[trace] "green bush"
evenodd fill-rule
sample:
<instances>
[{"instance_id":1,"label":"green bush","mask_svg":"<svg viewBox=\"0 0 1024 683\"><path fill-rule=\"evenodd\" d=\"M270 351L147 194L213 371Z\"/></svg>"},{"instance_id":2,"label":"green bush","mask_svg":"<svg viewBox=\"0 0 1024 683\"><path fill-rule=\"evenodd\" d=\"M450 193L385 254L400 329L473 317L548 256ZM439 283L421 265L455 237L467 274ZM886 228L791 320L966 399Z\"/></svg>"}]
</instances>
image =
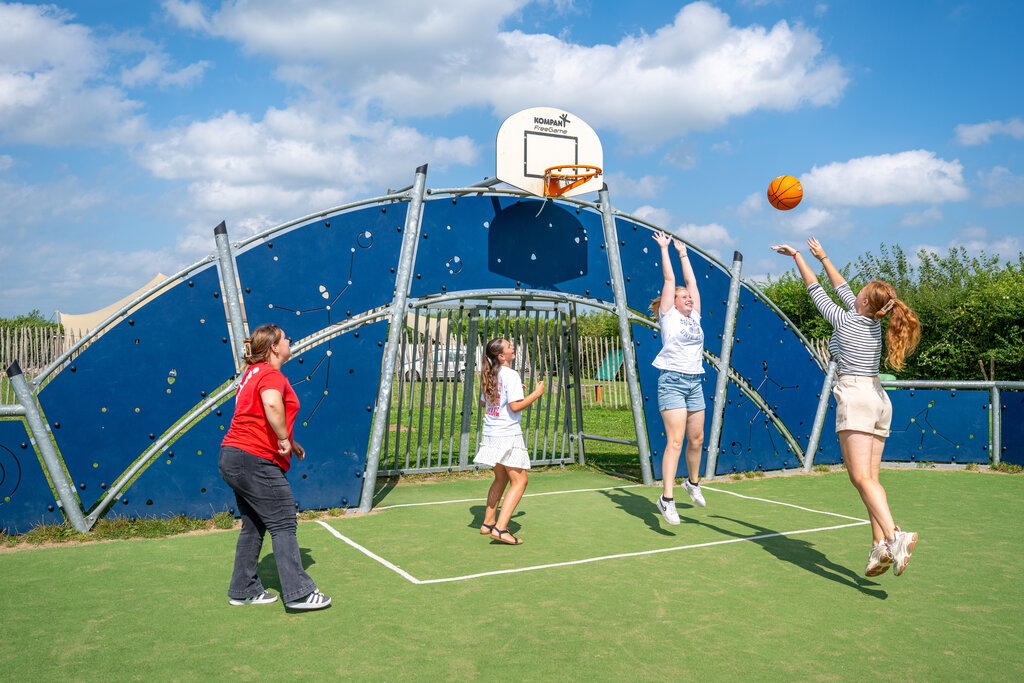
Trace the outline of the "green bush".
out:
<instances>
[{"instance_id":1,"label":"green bush","mask_svg":"<svg viewBox=\"0 0 1024 683\"><path fill-rule=\"evenodd\" d=\"M1024 377L1024 253L1020 253L1016 262L1008 261L1000 264L998 257L984 255L971 257L964 248L950 249L944 257L921 249L915 266L899 245L881 244L879 256L867 252L840 270L855 292L871 279L885 280L895 287L901 299L917 313L922 325L922 339L916 352L898 376L916 379L954 380L984 379L992 362L997 379L1018 379ZM791 271L776 279L769 278L763 290L809 339L828 338L833 331L813 305L798 274ZM832 293L823 270L818 279Z\"/></svg>"}]
</instances>

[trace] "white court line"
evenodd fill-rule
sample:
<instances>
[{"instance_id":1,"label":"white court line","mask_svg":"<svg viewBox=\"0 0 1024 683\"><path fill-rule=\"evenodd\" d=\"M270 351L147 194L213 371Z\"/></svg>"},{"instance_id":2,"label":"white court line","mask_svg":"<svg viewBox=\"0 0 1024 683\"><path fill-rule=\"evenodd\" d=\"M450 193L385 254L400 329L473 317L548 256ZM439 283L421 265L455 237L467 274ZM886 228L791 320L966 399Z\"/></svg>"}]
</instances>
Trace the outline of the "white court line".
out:
<instances>
[{"instance_id":1,"label":"white court line","mask_svg":"<svg viewBox=\"0 0 1024 683\"><path fill-rule=\"evenodd\" d=\"M866 520L837 513L822 511L772 500L747 496L732 492L705 486L700 487L712 491L719 492L746 499L760 501L785 506L816 513L834 516L842 518L854 520L859 522L868 523L868 520Z\"/></svg>"},{"instance_id":2,"label":"white court line","mask_svg":"<svg viewBox=\"0 0 1024 683\"><path fill-rule=\"evenodd\" d=\"M452 582L497 575L518 573L537 570L585 564L600 561L656 554L681 550L760 540L774 537L787 536L831 530L864 525L870 522L863 521L833 526L782 532L696 544L628 553L616 554L563 562L519 568L493 571L461 576L422 580L415 578L409 573L366 549L362 546L343 535L325 522L316 520L338 538L415 584L421 585Z\"/></svg>"},{"instance_id":3,"label":"white court line","mask_svg":"<svg viewBox=\"0 0 1024 683\"><path fill-rule=\"evenodd\" d=\"M375 508L377 511L397 508L448 504L453 503L480 502L486 502L486 498L473 498L471 499L465 499L429 502L404 504L399 504L388 506L379 506ZM641 484L610 487L549 492L529 493L521 497L531 497L552 495L583 492L590 492L610 490L616 490L644 486Z\"/></svg>"},{"instance_id":4,"label":"white court line","mask_svg":"<svg viewBox=\"0 0 1024 683\"><path fill-rule=\"evenodd\" d=\"M418 579L396 565L370 551L361 545L345 536L324 521L316 521L336 537L414 584L419 585L459 581L489 576L584 564L593 562L661 553L777 537L819 532L869 524L869 521L826 511L822 511L773 500L747 496L720 489L704 486L706 490L723 493L750 500L780 505L814 513L855 520L851 523L833 526L782 532L689 545L588 558L577 560L519 568L486 572L462 576L423 580ZM526 494L524 497L625 489L643 486L638 484L623 486ZM396 508L471 502L476 502L487 499L466 499L394 505L376 508L379 510Z\"/></svg>"}]
</instances>

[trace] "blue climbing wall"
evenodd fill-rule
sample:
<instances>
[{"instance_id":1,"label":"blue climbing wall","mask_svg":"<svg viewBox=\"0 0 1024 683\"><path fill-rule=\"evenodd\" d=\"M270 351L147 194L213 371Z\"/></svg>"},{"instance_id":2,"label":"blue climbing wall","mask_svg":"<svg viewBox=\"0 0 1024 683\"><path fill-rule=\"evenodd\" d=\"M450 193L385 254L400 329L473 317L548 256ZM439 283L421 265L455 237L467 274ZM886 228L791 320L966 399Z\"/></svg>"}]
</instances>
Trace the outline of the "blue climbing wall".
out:
<instances>
[{"instance_id":1,"label":"blue climbing wall","mask_svg":"<svg viewBox=\"0 0 1024 683\"><path fill-rule=\"evenodd\" d=\"M42 466L37 456L22 419L0 420L0 529L10 534L22 533L39 524L57 524L63 522L63 516L58 510Z\"/></svg>"}]
</instances>

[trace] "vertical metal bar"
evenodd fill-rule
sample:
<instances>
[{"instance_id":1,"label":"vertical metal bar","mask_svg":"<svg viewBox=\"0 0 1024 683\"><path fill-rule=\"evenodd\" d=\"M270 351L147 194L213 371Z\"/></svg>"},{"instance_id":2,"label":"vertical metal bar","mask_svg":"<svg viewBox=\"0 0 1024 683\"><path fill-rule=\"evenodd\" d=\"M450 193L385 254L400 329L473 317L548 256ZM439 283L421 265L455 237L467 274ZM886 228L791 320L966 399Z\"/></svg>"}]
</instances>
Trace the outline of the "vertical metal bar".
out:
<instances>
[{"instance_id":1,"label":"vertical metal bar","mask_svg":"<svg viewBox=\"0 0 1024 683\"><path fill-rule=\"evenodd\" d=\"M718 372L710 432L708 441L705 477L710 480L715 478L728 385L728 372L730 367L740 287L743 256L740 252L735 251L731 274L731 278L720 353L717 365Z\"/></svg>"},{"instance_id":2,"label":"vertical metal bar","mask_svg":"<svg viewBox=\"0 0 1024 683\"><path fill-rule=\"evenodd\" d=\"M431 467L434 429L434 420L437 380L437 368L440 357L440 348L437 341L440 333L441 311L436 311L435 331L433 337L433 346L431 355L432 377L430 388L431 395L430 412L428 423L427 448L427 468ZM442 367L442 381L446 382L448 368L446 363L447 357L447 349L443 356L445 363ZM440 466L440 457L436 464Z\"/></svg>"},{"instance_id":3,"label":"vertical metal bar","mask_svg":"<svg viewBox=\"0 0 1024 683\"><path fill-rule=\"evenodd\" d=\"M568 325L563 323L562 332L558 339L559 353L559 367L558 371L559 385L558 403L556 403L556 425L561 414L561 402L563 393L565 397L564 414L562 418L562 440L560 456L564 460L567 442L572 460L575 463L575 448L569 436L572 431L572 413L570 407L571 402L569 393L572 388L571 376L567 354L567 341L569 334Z\"/></svg>"},{"instance_id":4,"label":"vertical metal bar","mask_svg":"<svg viewBox=\"0 0 1024 683\"><path fill-rule=\"evenodd\" d=\"M415 179L409 194L410 201L404 226L402 244L397 269L395 295L390 308L391 321L383 360L381 389L378 394L360 503L359 512L367 513L371 510L384 432L387 428L387 409L390 403L392 382L400 337L405 331L405 316L421 226L427 167L425 163L417 169Z\"/></svg>"},{"instance_id":5,"label":"vertical metal bar","mask_svg":"<svg viewBox=\"0 0 1024 683\"><path fill-rule=\"evenodd\" d=\"M585 465L585 448L583 438L584 429L582 412L581 379L581 371L580 367L578 327L576 307L574 303L570 305L570 342L574 391L575 397L575 414L576 422L575 427L576 437L575 441L578 452L578 464ZM567 413L570 407L566 405Z\"/></svg>"},{"instance_id":6,"label":"vertical metal bar","mask_svg":"<svg viewBox=\"0 0 1024 683\"><path fill-rule=\"evenodd\" d=\"M552 376L551 341L551 335L555 329L553 324L549 330L549 323L552 323L551 314L545 317L544 336L544 350L543 354L544 362L544 375L546 386L547 399L546 404L544 429L543 456L546 460L548 456L548 440L550 432L551 418L552 394L555 390ZM553 315L558 316L560 311L556 309ZM552 458L554 457L552 447Z\"/></svg>"},{"instance_id":7,"label":"vertical metal bar","mask_svg":"<svg viewBox=\"0 0 1024 683\"><path fill-rule=\"evenodd\" d=\"M482 363L485 362L486 348L490 336L496 337L499 337L500 319L496 311L494 311L494 331L489 334L486 332L487 326L487 317L492 312L489 304L485 310L485 323L484 334L479 338L480 346L482 350ZM478 448L482 438L482 425L483 411L479 409L476 413L477 417L476 422L476 432L475 447ZM482 380L480 390L475 394L473 400L479 403L479 397L483 392Z\"/></svg>"},{"instance_id":8,"label":"vertical metal bar","mask_svg":"<svg viewBox=\"0 0 1024 683\"><path fill-rule=\"evenodd\" d=\"M415 308L413 314L413 327L412 358L409 374L409 398L407 419L408 423L405 452L405 468L411 467L411 447L412 429L417 387L422 392L422 374L419 370L419 351L420 347L419 330L419 309ZM417 374L421 375L417 381Z\"/></svg>"},{"instance_id":9,"label":"vertical metal bar","mask_svg":"<svg viewBox=\"0 0 1024 683\"><path fill-rule=\"evenodd\" d=\"M808 442L803 455L803 470L807 472L811 471L818 448L820 438L828 408L832 387L836 372L837 364L835 359L831 359L826 367L825 376L823 381L815 416ZM797 457L801 456L797 452Z\"/></svg>"},{"instance_id":10,"label":"vertical metal bar","mask_svg":"<svg viewBox=\"0 0 1024 683\"><path fill-rule=\"evenodd\" d=\"M992 416L991 463L994 467L1001 463L1001 452L1002 448L1001 439L1001 398L999 386L993 385L990 391L991 396Z\"/></svg>"},{"instance_id":11,"label":"vertical metal bar","mask_svg":"<svg viewBox=\"0 0 1024 683\"><path fill-rule=\"evenodd\" d=\"M642 474L642 480L645 485L653 485L648 441L643 436L646 432L641 392L639 386L636 358L629 326L623 275L619 247L619 242L607 186L605 184L599 192L599 196L610 279L613 288L615 310L619 329L619 336L623 346L625 367Z\"/></svg>"},{"instance_id":12,"label":"vertical metal bar","mask_svg":"<svg viewBox=\"0 0 1024 683\"><path fill-rule=\"evenodd\" d=\"M477 402L474 395L474 382L470 381L465 383L463 388L460 433L459 466L464 467L468 465L470 446L470 432L473 416L473 408ZM478 311L474 309L470 311L468 324L467 343L475 346L478 330ZM472 354L469 344L467 347L467 377L472 377L475 372L475 347ZM477 410L478 417L481 411Z\"/></svg>"},{"instance_id":13,"label":"vertical metal bar","mask_svg":"<svg viewBox=\"0 0 1024 683\"><path fill-rule=\"evenodd\" d=\"M449 414L449 423L448 465L452 465L454 450L454 438L456 418L458 406L458 385L452 387L451 407ZM464 302L460 302L458 322L458 335L456 345L456 356L461 359L461 351L463 347L462 340L462 323L465 312L464 307ZM463 380L462 387L464 390L467 378L472 387L474 379L469 370L471 366L467 366L466 373ZM466 348L467 360L469 353L469 342L467 338Z\"/></svg>"},{"instance_id":14,"label":"vertical metal bar","mask_svg":"<svg viewBox=\"0 0 1024 683\"><path fill-rule=\"evenodd\" d=\"M437 446L438 444L437 459L437 465L441 466L442 461L448 387L447 375L442 385ZM446 331L444 361L446 374L451 360L451 331L452 311L448 309L445 327ZM457 385L460 364L457 352L454 361L454 375L452 381L452 390L454 391ZM451 467L450 458L447 466Z\"/></svg>"},{"instance_id":15,"label":"vertical metal bar","mask_svg":"<svg viewBox=\"0 0 1024 683\"><path fill-rule=\"evenodd\" d=\"M64 469L62 461L50 439L50 433L43 419L31 388L24 376L17 359L5 370L11 386L19 403L25 411L25 417L30 434L43 459L44 465L56 490L58 502L65 517L75 530L83 533L89 530L74 490L73 483L69 481L67 474Z\"/></svg>"},{"instance_id":16,"label":"vertical metal bar","mask_svg":"<svg viewBox=\"0 0 1024 683\"><path fill-rule=\"evenodd\" d=\"M236 371L240 371L244 364L244 347L245 329L242 318L241 303L241 294L236 282L237 278L234 257L228 237L225 222L221 221L214 229L217 255L221 277L221 286L227 306L229 318L229 332L236 365Z\"/></svg>"}]
</instances>

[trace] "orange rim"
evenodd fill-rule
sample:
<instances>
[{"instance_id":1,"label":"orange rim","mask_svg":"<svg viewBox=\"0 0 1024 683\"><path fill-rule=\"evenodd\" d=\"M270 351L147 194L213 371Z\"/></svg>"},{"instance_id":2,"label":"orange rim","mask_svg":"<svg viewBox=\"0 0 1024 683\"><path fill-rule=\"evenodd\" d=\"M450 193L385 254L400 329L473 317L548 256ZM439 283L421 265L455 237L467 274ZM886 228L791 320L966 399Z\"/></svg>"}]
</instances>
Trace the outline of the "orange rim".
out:
<instances>
[{"instance_id":1,"label":"orange rim","mask_svg":"<svg viewBox=\"0 0 1024 683\"><path fill-rule=\"evenodd\" d=\"M559 165L545 169L545 177L544 196L560 196L572 189L579 186L601 174L601 168L596 166L579 164L573 165Z\"/></svg>"}]
</instances>

